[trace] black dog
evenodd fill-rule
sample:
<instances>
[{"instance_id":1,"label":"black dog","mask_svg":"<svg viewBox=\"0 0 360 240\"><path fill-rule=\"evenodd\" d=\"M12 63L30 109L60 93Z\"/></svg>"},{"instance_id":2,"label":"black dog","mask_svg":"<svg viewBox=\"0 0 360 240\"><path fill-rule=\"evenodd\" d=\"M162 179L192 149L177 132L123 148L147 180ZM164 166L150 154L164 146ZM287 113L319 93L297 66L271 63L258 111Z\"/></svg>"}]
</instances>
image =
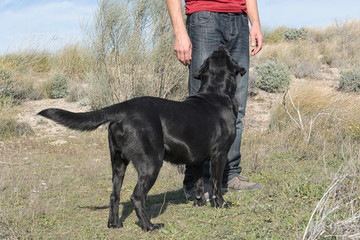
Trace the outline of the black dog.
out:
<instances>
[{"instance_id":1,"label":"black dog","mask_svg":"<svg viewBox=\"0 0 360 240\"><path fill-rule=\"evenodd\" d=\"M231 57L224 46L219 46L206 60L193 77L201 81L201 87L197 94L188 98L182 102L178 102L152 97L139 97L95 111L82 113L74 113L60 109L50 109L42 110L39 114L70 128L78 130L93 130L102 124L110 121L108 134L113 176L113 190L110 197L110 211L108 223L108 227L120 228L122 224L119 219L119 209L120 191L128 162L132 162L138 173L138 182L131 197L131 201L144 231L159 229L164 224L152 224L145 211L145 201L148 193L156 180L164 160L176 164L192 164L195 181L195 198L194 205L201 206L205 204L204 189L201 175L202 171L202 164L206 161L211 161L214 207L224 207L225 203L221 193L223 172L227 158L228 151L234 140L235 134L235 125L237 114L237 105L234 98L236 87L236 77L239 72L243 76L247 71L238 65Z\"/></svg>"}]
</instances>

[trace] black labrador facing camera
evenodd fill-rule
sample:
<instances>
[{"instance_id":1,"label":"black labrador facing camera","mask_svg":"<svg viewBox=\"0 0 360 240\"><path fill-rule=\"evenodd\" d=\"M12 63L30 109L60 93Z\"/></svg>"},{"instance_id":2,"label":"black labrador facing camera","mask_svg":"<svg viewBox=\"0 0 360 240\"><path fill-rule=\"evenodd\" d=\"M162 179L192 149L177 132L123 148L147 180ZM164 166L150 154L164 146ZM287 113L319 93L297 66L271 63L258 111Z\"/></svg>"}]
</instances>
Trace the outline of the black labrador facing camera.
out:
<instances>
[{"instance_id":1,"label":"black labrador facing camera","mask_svg":"<svg viewBox=\"0 0 360 240\"><path fill-rule=\"evenodd\" d=\"M152 224L144 208L148 192L154 184L164 161L176 164L189 164L193 166L195 193L194 205L201 206L206 204L202 176L202 164L206 161L211 161L213 202L215 207L222 207L226 205L221 192L223 172L227 159L227 154L235 138L235 124L237 116L237 105L235 100L236 80L237 74L245 75L246 70L235 62L223 46L219 46L204 62L198 71L194 74L194 78L201 80L201 88L196 95L189 97L182 102L178 102L154 97L139 97L94 111L82 113L75 113L59 109L52 108L43 110L39 114L69 128L84 131L90 131L109 121L108 136L111 157L113 190L110 197L110 210L108 222L108 227L119 228L123 226L119 218L119 211L120 191L127 165L132 162L138 174L138 181L131 197L131 201L144 231L149 231L161 228L165 224Z\"/></svg>"}]
</instances>

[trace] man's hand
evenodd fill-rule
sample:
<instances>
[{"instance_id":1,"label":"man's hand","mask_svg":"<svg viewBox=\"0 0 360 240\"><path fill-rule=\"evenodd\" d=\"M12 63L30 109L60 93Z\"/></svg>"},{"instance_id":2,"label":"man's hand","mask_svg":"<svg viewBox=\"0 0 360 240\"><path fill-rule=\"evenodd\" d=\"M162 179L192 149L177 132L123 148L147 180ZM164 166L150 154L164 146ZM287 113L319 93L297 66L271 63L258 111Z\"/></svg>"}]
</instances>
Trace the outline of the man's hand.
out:
<instances>
[{"instance_id":1,"label":"man's hand","mask_svg":"<svg viewBox=\"0 0 360 240\"><path fill-rule=\"evenodd\" d=\"M251 56L253 56L257 54L262 48L263 44L263 36L261 31L261 27L259 17L257 4L257 0L246 0L246 3L248 12L248 16L251 23L250 36L251 45L252 49L251 52Z\"/></svg>"},{"instance_id":2,"label":"man's hand","mask_svg":"<svg viewBox=\"0 0 360 240\"><path fill-rule=\"evenodd\" d=\"M263 36L260 27L257 26L253 26L250 31L250 38L252 50L251 51L251 56L253 56L257 54L262 48L263 44Z\"/></svg>"},{"instance_id":3,"label":"man's hand","mask_svg":"<svg viewBox=\"0 0 360 240\"><path fill-rule=\"evenodd\" d=\"M191 61L192 51L192 45L189 37L187 33L185 33L183 34L177 38L176 38L175 42L174 49L176 56L180 62L187 66L189 65Z\"/></svg>"},{"instance_id":4,"label":"man's hand","mask_svg":"<svg viewBox=\"0 0 360 240\"><path fill-rule=\"evenodd\" d=\"M175 38L174 50L177 58L182 63L186 66L190 64L191 58L192 44L185 27L184 20L182 14L182 9L181 0L166 0L167 5L169 14L170 16L173 27Z\"/></svg>"}]
</instances>

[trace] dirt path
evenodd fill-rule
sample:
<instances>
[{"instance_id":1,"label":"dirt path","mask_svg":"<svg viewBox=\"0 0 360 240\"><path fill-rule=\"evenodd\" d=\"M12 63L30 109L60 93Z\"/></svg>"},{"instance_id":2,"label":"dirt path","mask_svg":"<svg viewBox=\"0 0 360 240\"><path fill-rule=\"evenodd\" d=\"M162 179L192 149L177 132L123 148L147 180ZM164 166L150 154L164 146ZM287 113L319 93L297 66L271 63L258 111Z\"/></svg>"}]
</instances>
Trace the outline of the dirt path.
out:
<instances>
[{"instance_id":1,"label":"dirt path","mask_svg":"<svg viewBox=\"0 0 360 240\"><path fill-rule=\"evenodd\" d=\"M90 110L89 106L81 106L75 102L69 102L64 99L45 99L41 100L24 102L22 105L22 110L17 117L19 122L28 122L34 131L36 136L40 137L49 136L53 136L65 132L66 128L40 116L36 115L38 112L46 108L61 108L75 112L82 112ZM248 98L246 117L244 120L246 127L255 130L263 131L263 130L267 129L270 119L271 110L272 106L276 99L276 95L262 92L255 96Z\"/></svg>"},{"instance_id":2,"label":"dirt path","mask_svg":"<svg viewBox=\"0 0 360 240\"><path fill-rule=\"evenodd\" d=\"M70 111L79 112L89 111L90 107L88 106L82 106L78 103L74 102L69 102L64 99L42 99L44 100L30 101L23 103L21 113L18 114L18 121L29 123L36 135L40 137L45 136L54 135L65 132L66 128L35 114L46 108L62 108ZM281 94L268 93L257 89L255 96L249 96L247 102L246 115L244 119L244 125L247 130L254 131L265 131L269 126L272 108L279 99ZM334 89L338 89L338 81L336 80L339 76L339 69L324 67L319 72L317 78L319 80L312 80L323 84L324 87ZM292 83L296 83L309 80L293 78Z\"/></svg>"},{"instance_id":3,"label":"dirt path","mask_svg":"<svg viewBox=\"0 0 360 240\"><path fill-rule=\"evenodd\" d=\"M23 103L21 107L22 111L17 116L18 122L25 122L29 124L35 133L36 136L40 137L52 135L51 136L66 132L66 128L52 121L37 115L36 114L42 110L48 108L62 108L70 111L77 112L81 112L90 110L89 106L81 106L77 103L73 102L69 102L64 99L42 99L44 100L28 101Z\"/></svg>"},{"instance_id":4,"label":"dirt path","mask_svg":"<svg viewBox=\"0 0 360 240\"><path fill-rule=\"evenodd\" d=\"M244 125L247 130L254 131L264 131L268 129L270 121L271 116L272 108L278 99L280 94L275 94L267 93L260 90L256 96L248 97L247 105L246 110L246 115L244 119Z\"/></svg>"}]
</instances>

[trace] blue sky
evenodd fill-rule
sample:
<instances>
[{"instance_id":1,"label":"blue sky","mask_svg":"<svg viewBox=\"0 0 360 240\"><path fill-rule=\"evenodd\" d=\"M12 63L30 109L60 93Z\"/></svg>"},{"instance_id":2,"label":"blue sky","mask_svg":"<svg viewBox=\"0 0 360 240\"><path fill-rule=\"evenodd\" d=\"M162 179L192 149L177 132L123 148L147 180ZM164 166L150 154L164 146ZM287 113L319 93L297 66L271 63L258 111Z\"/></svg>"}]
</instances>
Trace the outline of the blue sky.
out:
<instances>
[{"instance_id":1,"label":"blue sky","mask_svg":"<svg viewBox=\"0 0 360 240\"><path fill-rule=\"evenodd\" d=\"M98 0L78 0L74 1L50 0L0 0L0 54L31 48L44 49L56 49L61 47L67 43L80 42L83 36L80 25L85 22L91 19L98 4ZM292 27L321 27L329 25L337 21L342 22L349 19L360 19L360 0L304 0L300 1L296 0L258 0L259 9L262 25L266 27L274 28L281 25Z\"/></svg>"},{"instance_id":2,"label":"blue sky","mask_svg":"<svg viewBox=\"0 0 360 240\"><path fill-rule=\"evenodd\" d=\"M50 0L0 0L0 54L30 48L45 49L49 48L54 49L59 48L67 43L81 41L83 36L82 33L81 24L91 19L98 4L97 0L80 0L72 1Z\"/></svg>"},{"instance_id":3,"label":"blue sky","mask_svg":"<svg viewBox=\"0 0 360 240\"><path fill-rule=\"evenodd\" d=\"M263 26L274 27L283 25L291 27L312 27L327 26L336 22L336 21L341 22L351 19L360 19L360 0L304 0L300 1L296 0L258 0L259 10L261 21Z\"/></svg>"}]
</instances>

